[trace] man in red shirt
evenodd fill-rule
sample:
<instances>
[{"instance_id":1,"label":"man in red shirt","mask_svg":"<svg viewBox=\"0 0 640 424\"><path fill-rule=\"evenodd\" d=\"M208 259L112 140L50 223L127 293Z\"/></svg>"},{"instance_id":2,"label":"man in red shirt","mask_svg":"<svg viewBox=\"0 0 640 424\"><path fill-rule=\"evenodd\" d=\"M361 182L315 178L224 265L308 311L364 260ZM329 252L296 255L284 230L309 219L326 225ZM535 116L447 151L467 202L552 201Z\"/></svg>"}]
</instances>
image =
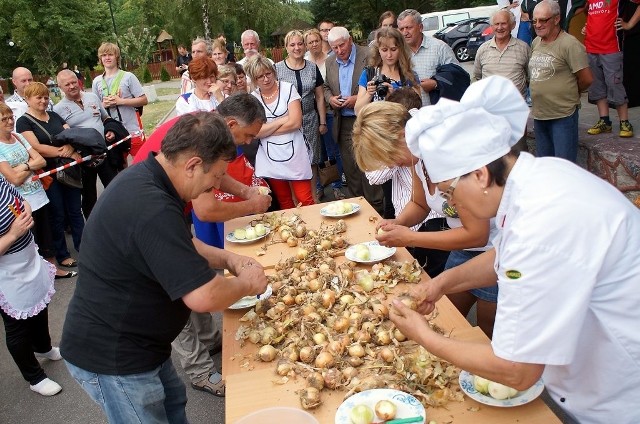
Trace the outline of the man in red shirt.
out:
<instances>
[{"instance_id":1,"label":"man in red shirt","mask_svg":"<svg viewBox=\"0 0 640 424\"><path fill-rule=\"evenodd\" d=\"M628 99L623 83L623 64L622 41L622 24L618 18L619 0L587 0L585 7L587 21L582 31L585 36L584 42L589 59L589 63L594 79L589 89L589 101L597 105L600 118L595 125L588 130L588 134L595 135L612 131L612 123L609 117L609 103L616 108L620 121L619 137L633 137L633 128L628 119Z\"/></svg>"}]
</instances>

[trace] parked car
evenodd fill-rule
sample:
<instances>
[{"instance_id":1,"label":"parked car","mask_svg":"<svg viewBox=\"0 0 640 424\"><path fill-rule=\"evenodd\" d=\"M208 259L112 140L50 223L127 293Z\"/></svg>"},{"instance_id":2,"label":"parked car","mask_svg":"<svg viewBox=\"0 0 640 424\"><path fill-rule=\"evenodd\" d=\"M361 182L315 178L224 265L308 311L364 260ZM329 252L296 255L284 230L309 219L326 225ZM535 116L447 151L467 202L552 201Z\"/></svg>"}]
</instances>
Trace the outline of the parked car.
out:
<instances>
[{"instance_id":1,"label":"parked car","mask_svg":"<svg viewBox=\"0 0 640 424\"><path fill-rule=\"evenodd\" d=\"M472 30L469 35L469 39L467 42L467 51L470 60L475 58L478 50L481 45L487 41L493 38L494 34L492 25L482 30Z\"/></svg>"},{"instance_id":2,"label":"parked car","mask_svg":"<svg viewBox=\"0 0 640 424\"><path fill-rule=\"evenodd\" d=\"M448 27L436 32L433 36L447 43L453 50L458 60L462 62L469 60L470 58L467 51L467 42L470 36L470 31L480 31L490 26L488 17L484 17L480 18L475 18L465 19L448 25Z\"/></svg>"},{"instance_id":3,"label":"parked car","mask_svg":"<svg viewBox=\"0 0 640 424\"><path fill-rule=\"evenodd\" d=\"M500 8L496 3L495 5L484 6L460 9L433 12L422 14L423 31L428 35L432 35L439 30L444 28L451 23L459 22L464 19L475 18L490 16Z\"/></svg>"}]
</instances>

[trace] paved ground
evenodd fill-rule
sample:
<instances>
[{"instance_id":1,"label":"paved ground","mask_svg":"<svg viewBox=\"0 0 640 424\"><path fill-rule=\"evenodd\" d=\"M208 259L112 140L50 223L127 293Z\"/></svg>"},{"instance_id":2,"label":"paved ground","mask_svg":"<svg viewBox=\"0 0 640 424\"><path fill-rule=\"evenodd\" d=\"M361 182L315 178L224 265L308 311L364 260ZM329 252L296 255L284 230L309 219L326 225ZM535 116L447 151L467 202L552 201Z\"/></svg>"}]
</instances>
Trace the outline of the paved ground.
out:
<instances>
[{"instance_id":1,"label":"paved ground","mask_svg":"<svg viewBox=\"0 0 640 424\"><path fill-rule=\"evenodd\" d=\"M30 391L28 385L21 377L4 344L0 342L0 424L27 424L43 422L54 424L101 424L107 422L100 410L71 378L62 362L43 361L43 365L49 376L63 386L63 391L54 397L46 398ZM189 400L187 407L188 416L192 424L224 424L224 400L205 393L187 388ZM56 287L57 292L49 308L50 330L54 346L59 343L66 310L74 289L75 279L70 280L58 280ZM588 127L597 120L596 106L585 104L580 114L581 127ZM631 109L631 120L640 135L640 108ZM180 84L175 80L167 83L158 83L155 87L174 87ZM333 200L331 189L327 189L325 201ZM636 143L640 141L640 136L636 135L633 139L622 142ZM219 353L213 358L218 367L222 361ZM0 322L0 337L4 340L4 327ZM162 100L171 100L176 96L163 96ZM181 372L178 359L174 357L174 363L178 364L177 369ZM466 63L463 67L470 69L471 63ZM182 373L183 381L188 382L186 376Z\"/></svg>"}]
</instances>

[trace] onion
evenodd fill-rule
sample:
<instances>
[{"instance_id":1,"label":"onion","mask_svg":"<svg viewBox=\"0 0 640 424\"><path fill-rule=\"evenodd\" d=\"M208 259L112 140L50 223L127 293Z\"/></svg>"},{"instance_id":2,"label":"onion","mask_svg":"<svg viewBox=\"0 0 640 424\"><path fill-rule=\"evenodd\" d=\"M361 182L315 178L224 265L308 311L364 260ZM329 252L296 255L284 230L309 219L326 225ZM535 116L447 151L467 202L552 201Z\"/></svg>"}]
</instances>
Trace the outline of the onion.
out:
<instances>
[{"instance_id":1,"label":"onion","mask_svg":"<svg viewBox=\"0 0 640 424\"><path fill-rule=\"evenodd\" d=\"M377 417L385 421L394 419L397 413L397 409L396 405L392 402L388 400L381 400L376 403L374 410Z\"/></svg>"},{"instance_id":2,"label":"onion","mask_svg":"<svg viewBox=\"0 0 640 424\"><path fill-rule=\"evenodd\" d=\"M349 380L356 376L358 374L358 370L355 368L351 366L347 367L342 370L342 373L345 378L345 379Z\"/></svg>"},{"instance_id":3,"label":"onion","mask_svg":"<svg viewBox=\"0 0 640 424\"><path fill-rule=\"evenodd\" d=\"M331 341L327 346L327 351L329 351L332 355L336 356L340 356L344 350L344 348L341 342L339 341Z\"/></svg>"},{"instance_id":4,"label":"onion","mask_svg":"<svg viewBox=\"0 0 640 424\"><path fill-rule=\"evenodd\" d=\"M287 241L292 235L290 231L288 229L284 229L280 231L280 235L282 239L283 240Z\"/></svg>"},{"instance_id":5,"label":"onion","mask_svg":"<svg viewBox=\"0 0 640 424\"><path fill-rule=\"evenodd\" d=\"M318 273L316 269L315 269L312 268L307 271L307 274L306 274L309 280L317 279L318 277Z\"/></svg>"},{"instance_id":6,"label":"onion","mask_svg":"<svg viewBox=\"0 0 640 424\"><path fill-rule=\"evenodd\" d=\"M306 227L303 225L301 224L296 227L295 232L296 237L301 238L302 238L306 235L307 231Z\"/></svg>"},{"instance_id":7,"label":"onion","mask_svg":"<svg viewBox=\"0 0 640 424\"><path fill-rule=\"evenodd\" d=\"M326 250L324 251L331 249L332 245L332 243L328 240L324 239L320 241L321 250Z\"/></svg>"},{"instance_id":8,"label":"onion","mask_svg":"<svg viewBox=\"0 0 640 424\"><path fill-rule=\"evenodd\" d=\"M315 333L313 336L313 340L315 344L319 345L323 344L326 340L326 338L325 334L321 333Z\"/></svg>"},{"instance_id":9,"label":"onion","mask_svg":"<svg viewBox=\"0 0 640 424\"><path fill-rule=\"evenodd\" d=\"M415 310L413 311L417 310L417 302L410 293L405 293L398 296L398 299L410 309Z\"/></svg>"},{"instance_id":10,"label":"onion","mask_svg":"<svg viewBox=\"0 0 640 424\"><path fill-rule=\"evenodd\" d=\"M301 390L300 395L301 404L304 409L312 409L318 407L321 403L320 391L314 387L306 387L305 389Z\"/></svg>"},{"instance_id":11,"label":"onion","mask_svg":"<svg viewBox=\"0 0 640 424\"><path fill-rule=\"evenodd\" d=\"M402 342L407 340L407 338L400 330L396 328L394 331L394 337L398 342Z\"/></svg>"},{"instance_id":12,"label":"onion","mask_svg":"<svg viewBox=\"0 0 640 424\"><path fill-rule=\"evenodd\" d=\"M330 309L333 305L335 303L336 297L335 293L333 290L329 289L325 289L323 293L322 294L322 304L325 308Z\"/></svg>"},{"instance_id":13,"label":"onion","mask_svg":"<svg viewBox=\"0 0 640 424\"><path fill-rule=\"evenodd\" d=\"M302 362L306 363L310 363L314 361L315 357L315 352L313 348L309 346L306 346L301 348L299 353L300 359Z\"/></svg>"},{"instance_id":14,"label":"onion","mask_svg":"<svg viewBox=\"0 0 640 424\"><path fill-rule=\"evenodd\" d=\"M254 344L258 344L260 342L261 338L261 334L256 330L251 330L248 335L248 338L250 342Z\"/></svg>"},{"instance_id":15,"label":"onion","mask_svg":"<svg viewBox=\"0 0 640 424\"><path fill-rule=\"evenodd\" d=\"M318 235L317 234L314 230L310 230L306 233L309 235L309 238L314 238Z\"/></svg>"},{"instance_id":16,"label":"onion","mask_svg":"<svg viewBox=\"0 0 640 424\"><path fill-rule=\"evenodd\" d=\"M375 334L374 340L376 344L380 346L387 345L391 343L391 338L388 330L382 329Z\"/></svg>"},{"instance_id":17,"label":"onion","mask_svg":"<svg viewBox=\"0 0 640 424\"><path fill-rule=\"evenodd\" d=\"M335 324L334 322L333 329L338 332L342 333L348 329L349 325L349 321L348 319L344 317L339 317L341 318L336 319Z\"/></svg>"},{"instance_id":18,"label":"onion","mask_svg":"<svg viewBox=\"0 0 640 424\"><path fill-rule=\"evenodd\" d=\"M270 362L274 360L277 354L277 351L273 346L269 345L265 345L260 348L260 349L258 353L260 359L264 362Z\"/></svg>"},{"instance_id":19,"label":"onion","mask_svg":"<svg viewBox=\"0 0 640 424\"><path fill-rule=\"evenodd\" d=\"M369 332L365 330L360 330L355 333L354 337L355 341L363 343L367 343L371 340L371 336Z\"/></svg>"},{"instance_id":20,"label":"onion","mask_svg":"<svg viewBox=\"0 0 640 424\"><path fill-rule=\"evenodd\" d=\"M393 351L389 348L388 347L384 347L379 351L379 355L381 359L387 363L392 363L394 360L394 355Z\"/></svg>"},{"instance_id":21,"label":"onion","mask_svg":"<svg viewBox=\"0 0 640 424\"><path fill-rule=\"evenodd\" d=\"M270 326L263 329L261 335L261 343L266 345L270 343L271 343L272 339L277 335L276 331L272 326L271 328Z\"/></svg>"},{"instance_id":22,"label":"onion","mask_svg":"<svg viewBox=\"0 0 640 424\"><path fill-rule=\"evenodd\" d=\"M342 372L335 368L330 368L323 373L324 383L326 388L332 389L336 389L342 382L343 377Z\"/></svg>"},{"instance_id":23,"label":"onion","mask_svg":"<svg viewBox=\"0 0 640 424\"><path fill-rule=\"evenodd\" d=\"M357 357L361 358L365 356L365 349L359 344L353 344L348 348L348 352L349 356L353 357Z\"/></svg>"},{"instance_id":24,"label":"onion","mask_svg":"<svg viewBox=\"0 0 640 424\"><path fill-rule=\"evenodd\" d=\"M372 276L367 272L366 271L358 273L358 279L357 281L359 286L366 292L370 292L374 287L374 282Z\"/></svg>"},{"instance_id":25,"label":"onion","mask_svg":"<svg viewBox=\"0 0 640 424\"><path fill-rule=\"evenodd\" d=\"M332 243L331 243L333 247L337 248L341 248L344 247L345 243L345 241L343 237L338 235L334 237Z\"/></svg>"},{"instance_id":26,"label":"onion","mask_svg":"<svg viewBox=\"0 0 640 424\"><path fill-rule=\"evenodd\" d=\"M340 303L344 305L348 305L354 302L354 298L353 296L349 294L345 294L340 297Z\"/></svg>"},{"instance_id":27,"label":"onion","mask_svg":"<svg viewBox=\"0 0 640 424\"><path fill-rule=\"evenodd\" d=\"M315 372L311 372L307 378L307 383L309 387L312 387L318 389L316 390L321 390L323 389L325 385L324 378L321 373Z\"/></svg>"},{"instance_id":28,"label":"onion","mask_svg":"<svg viewBox=\"0 0 640 424\"><path fill-rule=\"evenodd\" d=\"M295 304L295 298L289 294L287 294L282 297L282 301L285 305L290 306Z\"/></svg>"},{"instance_id":29,"label":"onion","mask_svg":"<svg viewBox=\"0 0 640 424\"><path fill-rule=\"evenodd\" d=\"M329 272L331 269L329 265L325 263L321 263L323 264L320 264L319 269L320 273L324 274Z\"/></svg>"},{"instance_id":30,"label":"onion","mask_svg":"<svg viewBox=\"0 0 640 424\"><path fill-rule=\"evenodd\" d=\"M350 419L353 424L369 424L373 423L374 417L374 412L371 408L363 404L361 404L356 406L351 410L349 415Z\"/></svg>"},{"instance_id":31,"label":"onion","mask_svg":"<svg viewBox=\"0 0 640 424\"><path fill-rule=\"evenodd\" d=\"M277 363L276 369L276 373L281 376L285 376L289 374L293 369L293 364L287 359L279 359Z\"/></svg>"},{"instance_id":32,"label":"onion","mask_svg":"<svg viewBox=\"0 0 640 424\"><path fill-rule=\"evenodd\" d=\"M282 352L282 356L292 362L294 362L298 361L299 357L298 351L296 347L294 346L289 346Z\"/></svg>"},{"instance_id":33,"label":"onion","mask_svg":"<svg viewBox=\"0 0 640 424\"><path fill-rule=\"evenodd\" d=\"M304 303L306 299L306 293L303 292L295 296L295 304L300 305Z\"/></svg>"},{"instance_id":34,"label":"onion","mask_svg":"<svg viewBox=\"0 0 640 424\"><path fill-rule=\"evenodd\" d=\"M295 237L291 236L290 237L286 239L286 242L289 247L295 247L298 245L298 241Z\"/></svg>"},{"instance_id":35,"label":"onion","mask_svg":"<svg viewBox=\"0 0 640 424\"><path fill-rule=\"evenodd\" d=\"M308 282L308 288L309 290L314 292L318 291L321 287L321 282L317 279L313 279Z\"/></svg>"},{"instance_id":36,"label":"onion","mask_svg":"<svg viewBox=\"0 0 640 424\"><path fill-rule=\"evenodd\" d=\"M307 316L310 314L315 312L316 310L314 306L309 304L305 304L302 308L302 311L303 315Z\"/></svg>"},{"instance_id":37,"label":"onion","mask_svg":"<svg viewBox=\"0 0 640 424\"><path fill-rule=\"evenodd\" d=\"M347 361L350 365L354 367L358 367L364 363L364 360L361 358L357 357L349 356L347 360Z\"/></svg>"},{"instance_id":38,"label":"onion","mask_svg":"<svg viewBox=\"0 0 640 424\"><path fill-rule=\"evenodd\" d=\"M318 355L315 360L315 366L318 368L329 368L333 366L335 362L335 360L332 354L326 351L324 351L319 354Z\"/></svg>"},{"instance_id":39,"label":"onion","mask_svg":"<svg viewBox=\"0 0 640 424\"><path fill-rule=\"evenodd\" d=\"M382 303L374 303L373 302L372 307L374 314L378 315L379 317L386 318L388 317L388 310L387 306Z\"/></svg>"},{"instance_id":40,"label":"onion","mask_svg":"<svg viewBox=\"0 0 640 424\"><path fill-rule=\"evenodd\" d=\"M308 250L303 248L298 248L296 255L297 259L302 260L308 259L307 258L309 254Z\"/></svg>"}]
</instances>

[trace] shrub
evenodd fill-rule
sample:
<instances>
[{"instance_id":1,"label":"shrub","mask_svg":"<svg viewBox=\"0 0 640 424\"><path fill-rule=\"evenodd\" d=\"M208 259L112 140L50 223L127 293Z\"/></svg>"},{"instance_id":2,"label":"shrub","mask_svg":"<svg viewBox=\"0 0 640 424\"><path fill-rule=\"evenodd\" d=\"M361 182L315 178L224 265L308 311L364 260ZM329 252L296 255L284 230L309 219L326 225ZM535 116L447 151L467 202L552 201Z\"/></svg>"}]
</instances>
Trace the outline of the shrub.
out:
<instances>
[{"instance_id":1,"label":"shrub","mask_svg":"<svg viewBox=\"0 0 640 424\"><path fill-rule=\"evenodd\" d=\"M149 83L153 81L153 79L150 70L145 65L143 73L143 82L145 83Z\"/></svg>"},{"instance_id":2,"label":"shrub","mask_svg":"<svg viewBox=\"0 0 640 424\"><path fill-rule=\"evenodd\" d=\"M170 81L171 79L171 77L165 66L162 66L161 69L160 77L161 81Z\"/></svg>"}]
</instances>

